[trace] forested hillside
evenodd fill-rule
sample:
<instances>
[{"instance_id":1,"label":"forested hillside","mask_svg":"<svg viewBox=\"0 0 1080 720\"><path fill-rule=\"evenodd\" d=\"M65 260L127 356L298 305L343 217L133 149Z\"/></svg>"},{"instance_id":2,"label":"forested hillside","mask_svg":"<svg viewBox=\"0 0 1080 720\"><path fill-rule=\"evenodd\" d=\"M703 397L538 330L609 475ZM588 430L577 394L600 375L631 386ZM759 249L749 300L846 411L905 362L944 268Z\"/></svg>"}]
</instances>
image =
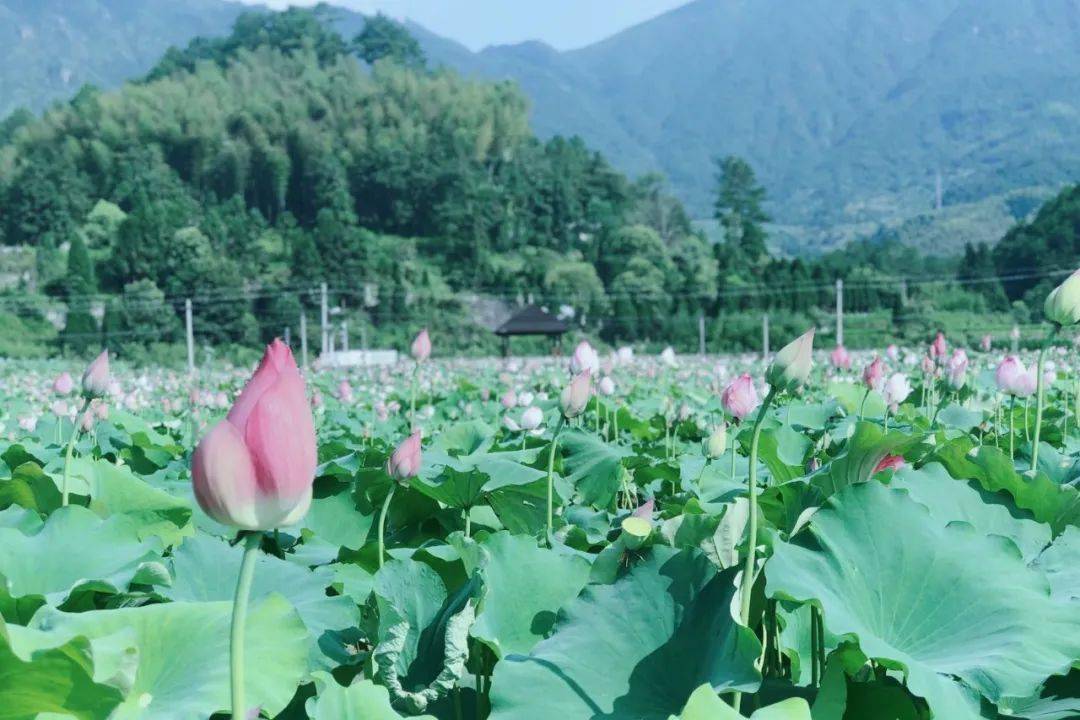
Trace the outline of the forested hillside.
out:
<instances>
[{"instance_id":1,"label":"forested hillside","mask_svg":"<svg viewBox=\"0 0 1080 720\"><path fill-rule=\"evenodd\" d=\"M446 66L471 79L515 81L529 101L528 120L539 138L578 136L629 177L660 171L695 220L709 218L714 186L714 158L734 154L750 160L768 193L772 246L790 255L818 253L885 230L926 252L959 254L965 242L991 242L1080 173L1080 145L1073 130L1080 115L1078 82L1080 7L1071 0L907 0L885 3L851 0L763 1L697 0L588 47L561 53L537 41L473 51L415 25L408 25L433 67ZM194 35L225 35L239 9L225 0L143 1L121 0L0 0L0 94L0 115L21 105L38 111L49 99L71 97L84 82L108 89L144 73L170 43L182 46ZM364 27L362 14L328 5L321 10L324 20L349 39ZM942 208L936 208L939 176Z\"/></svg>"},{"instance_id":2,"label":"forested hillside","mask_svg":"<svg viewBox=\"0 0 1080 720\"><path fill-rule=\"evenodd\" d=\"M508 309L531 297L606 341L665 341L696 348L699 312L707 319L709 341L724 348L757 347L761 311L773 310L778 333L813 321L827 326L836 277L848 281L847 309L918 332L934 313L1008 311L1001 286L900 288L896 269L911 277L952 275L950 262L926 259L887 234L815 260L778 260L767 252L767 196L748 164L732 156L721 162L714 209L726 240L714 244L693 229L686 212L657 175L630 181L578 138L540 140L529 129L526 100L512 84L469 81L449 70L429 70L422 48L399 25L380 17L354 38L341 37L310 10L283 13L243 15L227 38L200 40L167 53L143 80L111 93L89 89L40 118L13 117L0 130L0 232L3 244L33 253L33 272L8 287L0 303L13 337L49 336L47 319L61 303L65 326L56 347L77 350L104 342L134 353L153 343L179 340L184 298L194 300L199 337L208 342L253 344L293 327L306 307L314 325L317 287L327 282L337 316L373 343L396 344L416 323L436 324L459 349L491 350L493 338L476 322L478 306ZM988 249L971 246L963 271L991 279L997 270ZM1030 266L1022 248L998 265Z\"/></svg>"}]
</instances>

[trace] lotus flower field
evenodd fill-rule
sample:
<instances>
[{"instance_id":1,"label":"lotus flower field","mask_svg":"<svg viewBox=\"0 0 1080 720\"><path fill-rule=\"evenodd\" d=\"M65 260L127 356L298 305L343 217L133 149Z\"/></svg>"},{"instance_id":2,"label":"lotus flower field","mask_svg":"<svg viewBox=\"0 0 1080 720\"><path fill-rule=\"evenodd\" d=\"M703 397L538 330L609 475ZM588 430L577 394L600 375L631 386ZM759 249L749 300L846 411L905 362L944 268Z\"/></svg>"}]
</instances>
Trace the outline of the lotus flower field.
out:
<instances>
[{"instance_id":1,"label":"lotus flower field","mask_svg":"<svg viewBox=\"0 0 1080 720\"><path fill-rule=\"evenodd\" d=\"M1038 351L955 347L940 333L921 347L853 351L815 345L812 330L769 358L634 354L628 347L600 353L584 341L566 358L471 361L440 358L438 330L419 333L408 360L391 367L326 370L298 368L289 347L275 340L257 368L203 367L197 375L124 366L103 353L87 368L59 363L0 362L0 718L249 718L505 720L874 720L1080 717L1080 383L1071 329L1080 317L1075 275L1047 300L1048 340Z\"/></svg>"}]
</instances>

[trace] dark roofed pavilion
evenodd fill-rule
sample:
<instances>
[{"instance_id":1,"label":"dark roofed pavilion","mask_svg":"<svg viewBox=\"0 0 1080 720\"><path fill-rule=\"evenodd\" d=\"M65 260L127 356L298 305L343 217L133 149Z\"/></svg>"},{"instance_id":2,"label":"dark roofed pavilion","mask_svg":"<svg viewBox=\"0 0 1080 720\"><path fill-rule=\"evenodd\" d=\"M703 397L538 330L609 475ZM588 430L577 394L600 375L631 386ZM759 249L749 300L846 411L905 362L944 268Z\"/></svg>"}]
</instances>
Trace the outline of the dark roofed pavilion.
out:
<instances>
[{"instance_id":1,"label":"dark roofed pavilion","mask_svg":"<svg viewBox=\"0 0 1080 720\"><path fill-rule=\"evenodd\" d=\"M553 316L535 304L530 304L517 311L507 320L495 330L495 334L503 338L503 356L509 356L509 340L511 336L532 335L545 335L552 338L553 350L559 347L561 336L569 329L566 323Z\"/></svg>"}]
</instances>

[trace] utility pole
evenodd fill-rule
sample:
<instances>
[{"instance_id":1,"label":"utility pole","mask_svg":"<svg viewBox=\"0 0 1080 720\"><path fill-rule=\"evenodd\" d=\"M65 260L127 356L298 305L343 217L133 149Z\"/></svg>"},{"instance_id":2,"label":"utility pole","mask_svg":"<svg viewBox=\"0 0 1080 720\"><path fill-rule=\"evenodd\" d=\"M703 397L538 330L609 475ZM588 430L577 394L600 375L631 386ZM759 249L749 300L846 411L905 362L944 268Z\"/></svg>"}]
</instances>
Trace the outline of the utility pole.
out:
<instances>
[{"instance_id":1,"label":"utility pole","mask_svg":"<svg viewBox=\"0 0 1080 720\"><path fill-rule=\"evenodd\" d=\"M320 314L321 334L320 353L327 353L329 343L328 334L328 294L327 285L324 281L320 286L321 304Z\"/></svg>"},{"instance_id":2,"label":"utility pole","mask_svg":"<svg viewBox=\"0 0 1080 720\"><path fill-rule=\"evenodd\" d=\"M291 347L291 326L285 326L283 332L284 340L285 344Z\"/></svg>"},{"instance_id":3,"label":"utility pole","mask_svg":"<svg viewBox=\"0 0 1080 720\"><path fill-rule=\"evenodd\" d=\"M1012 353L1015 355L1018 351L1018 345L1020 337L1020 331L1019 326L1014 324L1010 334L1011 340Z\"/></svg>"},{"instance_id":4,"label":"utility pole","mask_svg":"<svg viewBox=\"0 0 1080 720\"><path fill-rule=\"evenodd\" d=\"M843 345L843 279L836 279L836 339L837 345Z\"/></svg>"},{"instance_id":5,"label":"utility pole","mask_svg":"<svg viewBox=\"0 0 1080 720\"><path fill-rule=\"evenodd\" d=\"M768 360L770 353L770 336L769 317L768 313L764 313L762 319L762 336L763 360Z\"/></svg>"},{"instance_id":6,"label":"utility pole","mask_svg":"<svg viewBox=\"0 0 1080 720\"><path fill-rule=\"evenodd\" d=\"M307 327L306 314L302 311L300 315L300 330L302 354L302 366L306 369L308 365L308 350Z\"/></svg>"},{"instance_id":7,"label":"utility pole","mask_svg":"<svg viewBox=\"0 0 1080 720\"><path fill-rule=\"evenodd\" d=\"M185 299L185 317L188 369L189 375L194 375L195 369L194 336L193 335L193 316L192 303L191 299Z\"/></svg>"},{"instance_id":8,"label":"utility pole","mask_svg":"<svg viewBox=\"0 0 1080 720\"><path fill-rule=\"evenodd\" d=\"M698 317L699 351L699 355L706 355L706 350L705 325L704 311L699 309Z\"/></svg>"},{"instance_id":9,"label":"utility pole","mask_svg":"<svg viewBox=\"0 0 1080 720\"><path fill-rule=\"evenodd\" d=\"M346 352L349 350L348 320L342 320L341 327L341 340L342 350Z\"/></svg>"},{"instance_id":10,"label":"utility pole","mask_svg":"<svg viewBox=\"0 0 1080 720\"><path fill-rule=\"evenodd\" d=\"M906 278L901 280L900 287L900 292L901 306L903 307L907 305L908 301L908 284Z\"/></svg>"}]
</instances>

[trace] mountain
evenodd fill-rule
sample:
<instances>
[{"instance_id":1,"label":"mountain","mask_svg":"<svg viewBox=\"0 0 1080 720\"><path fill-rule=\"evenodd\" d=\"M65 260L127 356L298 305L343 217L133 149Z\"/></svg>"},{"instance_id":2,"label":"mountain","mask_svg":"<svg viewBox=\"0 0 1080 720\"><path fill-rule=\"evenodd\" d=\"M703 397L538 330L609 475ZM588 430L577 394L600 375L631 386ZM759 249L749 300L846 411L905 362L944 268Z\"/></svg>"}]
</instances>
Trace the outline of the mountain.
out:
<instances>
[{"instance_id":1,"label":"mountain","mask_svg":"<svg viewBox=\"0 0 1080 720\"><path fill-rule=\"evenodd\" d=\"M1080 168L1080 100L1080 2L1076 0L697 0L583 49L560 52L538 41L474 51L409 23L433 64L449 66L467 76L517 81L530 99L532 128L542 137L577 134L628 173L662 172L696 217L710 217L715 157L736 153L750 160L769 194L774 238L786 251L825 249L884 230L934 229L912 240L936 251L953 251L967 240L996 240L1015 218L1006 209L1030 205L1076 177ZM224 34L241 6L216 0L0 0L0 69L0 115L21 103L37 109L50 99L71 95L83 80L109 87L146 70L169 43L182 44L194 34ZM337 27L348 38L363 26L362 15L339 9ZM935 208L939 177L945 213Z\"/></svg>"},{"instance_id":2,"label":"mountain","mask_svg":"<svg viewBox=\"0 0 1080 720\"><path fill-rule=\"evenodd\" d=\"M770 211L798 242L835 243L883 224L892 227L934 210L937 176L942 176L943 203L981 223L979 203L1024 187L1044 198L1059 184L1076 178L1080 167L1080 137L1073 131L1080 113L1080 4L1075 0L908 0L886 3L870 0L698 0L581 50L560 53L536 43L490 48L475 55L480 64L464 71L518 80L533 102L533 124L539 133L577 133L629 173L661 170L698 217L710 215L715 156L734 153L749 159L773 198ZM462 67L456 56L444 58L448 65Z\"/></svg>"},{"instance_id":3,"label":"mountain","mask_svg":"<svg viewBox=\"0 0 1080 720\"><path fill-rule=\"evenodd\" d=\"M109 89L146 72L170 45L185 45L194 36L224 34L245 6L220 0L0 0L0 119L21 106L38 112L55 100L68 98L86 83Z\"/></svg>"}]
</instances>

